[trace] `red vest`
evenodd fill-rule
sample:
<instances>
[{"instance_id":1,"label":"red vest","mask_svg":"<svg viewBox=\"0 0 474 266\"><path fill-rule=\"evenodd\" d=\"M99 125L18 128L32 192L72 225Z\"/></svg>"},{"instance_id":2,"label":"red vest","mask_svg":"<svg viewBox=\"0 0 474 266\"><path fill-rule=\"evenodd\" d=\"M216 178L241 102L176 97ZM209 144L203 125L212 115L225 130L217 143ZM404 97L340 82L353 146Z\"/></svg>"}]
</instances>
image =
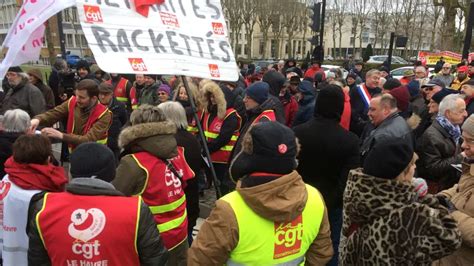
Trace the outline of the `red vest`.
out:
<instances>
[{"instance_id":1,"label":"red vest","mask_svg":"<svg viewBox=\"0 0 474 266\"><path fill-rule=\"evenodd\" d=\"M120 77L120 80L114 89L114 95L117 99L118 101L122 102L127 103L129 96L127 92L127 83L130 82L126 79L122 77ZM112 84L112 80L111 79L106 81L107 84Z\"/></svg>"},{"instance_id":2,"label":"red vest","mask_svg":"<svg viewBox=\"0 0 474 266\"><path fill-rule=\"evenodd\" d=\"M137 230L139 222L139 213L141 205L141 197L91 196L75 195L65 192L60 193L47 193L44 198L44 203L41 211L37 214L36 219L38 230L52 265L140 265L139 257L137 249Z\"/></svg>"},{"instance_id":3,"label":"red vest","mask_svg":"<svg viewBox=\"0 0 474 266\"><path fill-rule=\"evenodd\" d=\"M171 250L187 239L187 227L188 225L186 207L186 200L181 181L166 164L163 160L159 159L147 152L139 152L132 155L139 167L145 171L147 176L144 188L140 193L144 201L150 208L153 215L161 236L167 249ZM178 146L178 156L168 160L173 165L175 170L182 176L183 182L194 177L194 173L188 165L184 156L184 149Z\"/></svg>"},{"instance_id":4,"label":"red vest","mask_svg":"<svg viewBox=\"0 0 474 266\"><path fill-rule=\"evenodd\" d=\"M238 127L235 131L229 142L219 150L211 154L212 162L217 163L222 163L227 164L230 157L230 154L234 147L237 140L239 136L239 132L241 125L241 118L234 108L228 108L224 119L220 119L216 116L213 121L209 123L209 119L210 115L208 112L205 112L202 125L203 127L204 133L208 142L218 137L220 133L222 124L230 115L234 113L237 115L239 123L238 122Z\"/></svg>"},{"instance_id":5,"label":"red vest","mask_svg":"<svg viewBox=\"0 0 474 266\"><path fill-rule=\"evenodd\" d=\"M99 119L109 111L107 107L103 105L98 102L95 107L91 111L87 121L82 131L82 134L85 135ZM67 132L69 134L74 134L75 126L74 116L76 104L76 97L72 96L68 102L68 109ZM96 141L101 144L107 144L107 130L102 138ZM71 153L75 147L75 145L71 144L67 144Z\"/></svg>"},{"instance_id":6,"label":"red vest","mask_svg":"<svg viewBox=\"0 0 474 266\"><path fill-rule=\"evenodd\" d=\"M199 131L196 121L193 116L192 122L188 124L187 131L194 135L198 135ZM197 115L202 121L203 115L204 114L200 111L198 111Z\"/></svg>"},{"instance_id":7,"label":"red vest","mask_svg":"<svg viewBox=\"0 0 474 266\"><path fill-rule=\"evenodd\" d=\"M276 117L274 111L272 110L264 110L252 123L252 125L257 123L264 117L270 120L271 121L276 121Z\"/></svg>"}]
</instances>

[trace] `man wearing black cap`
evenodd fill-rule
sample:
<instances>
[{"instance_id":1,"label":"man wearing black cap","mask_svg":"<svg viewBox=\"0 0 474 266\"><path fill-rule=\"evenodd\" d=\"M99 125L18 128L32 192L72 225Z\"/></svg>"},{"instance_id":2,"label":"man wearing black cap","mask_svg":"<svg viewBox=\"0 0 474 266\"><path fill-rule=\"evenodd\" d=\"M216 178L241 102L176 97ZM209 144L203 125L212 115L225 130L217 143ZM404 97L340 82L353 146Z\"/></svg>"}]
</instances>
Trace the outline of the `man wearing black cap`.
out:
<instances>
[{"instance_id":1,"label":"man wearing black cap","mask_svg":"<svg viewBox=\"0 0 474 266\"><path fill-rule=\"evenodd\" d=\"M90 66L88 62L84 60L81 60L77 62L76 67L77 73L76 78L76 82L79 82L85 79L90 79L96 81L98 81L95 79L95 75L91 73L90 68Z\"/></svg>"},{"instance_id":2,"label":"man wearing black cap","mask_svg":"<svg viewBox=\"0 0 474 266\"><path fill-rule=\"evenodd\" d=\"M426 96L425 97L428 102L434 94L438 92L442 89L446 87L445 83L440 79L439 78L435 78L426 84L421 86L422 89Z\"/></svg>"},{"instance_id":3,"label":"man wearing black cap","mask_svg":"<svg viewBox=\"0 0 474 266\"><path fill-rule=\"evenodd\" d=\"M297 143L293 132L287 127L276 122L258 123L246 134L243 149L232 162L230 169L232 178L238 181L236 191L228 194L216 202L216 207L203 225L188 254L188 265L278 265L298 265L303 262L307 265L325 265L333 255L326 209L323 198L316 188L305 184L296 170Z\"/></svg>"},{"instance_id":4,"label":"man wearing black cap","mask_svg":"<svg viewBox=\"0 0 474 266\"><path fill-rule=\"evenodd\" d=\"M15 66L9 68L6 74L6 78L8 82L10 88L4 97L0 105L0 115L2 115L8 110L17 109L21 109L25 111L32 117L41 113L45 111L46 105L43 95L40 90L29 82L28 76L19 66Z\"/></svg>"},{"instance_id":5,"label":"man wearing black cap","mask_svg":"<svg viewBox=\"0 0 474 266\"><path fill-rule=\"evenodd\" d=\"M331 227L331 237L335 254L332 261L327 265L337 265L337 257L341 226L342 226L342 199L349 170L357 168L360 162L359 151L359 141L357 136L353 133L346 130L340 126L340 121L344 106L344 95L342 89L335 85L330 85L321 90L317 99L313 118L309 121L301 125L297 126L293 129L301 145L301 151L298 157L299 162L297 170L305 182L317 188L322 194L328 208L328 214Z\"/></svg>"},{"instance_id":6,"label":"man wearing black cap","mask_svg":"<svg viewBox=\"0 0 474 266\"><path fill-rule=\"evenodd\" d=\"M70 158L72 180L66 187L66 192L60 193L48 193L39 201L32 201L30 212L29 242L28 259L30 265L131 265L165 265L168 255L164 246L150 210L139 196L126 197L118 191L109 183L115 176L115 161L114 154L105 146L95 143L86 143L79 146Z\"/></svg>"}]
</instances>

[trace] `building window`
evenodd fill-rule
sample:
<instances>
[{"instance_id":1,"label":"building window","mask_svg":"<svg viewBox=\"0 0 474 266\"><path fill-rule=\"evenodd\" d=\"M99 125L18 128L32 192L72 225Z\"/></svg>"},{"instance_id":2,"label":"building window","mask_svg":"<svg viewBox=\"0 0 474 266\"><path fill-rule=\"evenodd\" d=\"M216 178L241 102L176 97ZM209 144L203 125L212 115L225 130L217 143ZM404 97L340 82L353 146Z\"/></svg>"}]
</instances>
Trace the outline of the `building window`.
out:
<instances>
[{"instance_id":1,"label":"building window","mask_svg":"<svg viewBox=\"0 0 474 266\"><path fill-rule=\"evenodd\" d=\"M243 54L241 53L242 49L242 45L241 44L237 44L236 53L239 54Z\"/></svg>"},{"instance_id":2,"label":"building window","mask_svg":"<svg viewBox=\"0 0 474 266\"><path fill-rule=\"evenodd\" d=\"M88 46L87 40L86 39L84 35L80 35L81 37L82 45L84 46Z\"/></svg>"},{"instance_id":3,"label":"building window","mask_svg":"<svg viewBox=\"0 0 474 266\"><path fill-rule=\"evenodd\" d=\"M350 45L354 45L355 43L355 39L356 38L352 37L350 39Z\"/></svg>"},{"instance_id":4,"label":"building window","mask_svg":"<svg viewBox=\"0 0 474 266\"><path fill-rule=\"evenodd\" d=\"M78 17L77 10L76 8L72 8L71 11L72 15L72 19L73 23L77 23L79 22Z\"/></svg>"},{"instance_id":5,"label":"building window","mask_svg":"<svg viewBox=\"0 0 474 266\"><path fill-rule=\"evenodd\" d=\"M80 41L81 41L80 35L77 35L76 33L74 40L75 38L75 47L81 47L82 45Z\"/></svg>"},{"instance_id":6,"label":"building window","mask_svg":"<svg viewBox=\"0 0 474 266\"><path fill-rule=\"evenodd\" d=\"M63 10L63 21L65 22L69 22L69 23L71 22L70 9L67 9Z\"/></svg>"},{"instance_id":7,"label":"building window","mask_svg":"<svg viewBox=\"0 0 474 266\"><path fill-rule=\"evenodd\" d=\"M66 46L69 47L74 47L73 36L72 34L65 34L66 42Z\"/></svg>"},{"instance_id":8,"label":"building window","mask_svg":"<svg viewBox=\"0 0 474 266\"><path fill-rule=\"evenodd\" d=\"M263 40L260 40L259 45L259 54L262 55L264 51L264 44Z\"/></svg>"},{"instance_id":9,"label":"building window","mask_svg":"<svg viewBox=\"0 0 474 266\"><path fill-rule=\"evenodd\" d=\"M276 40L271 40L271 57L274 58L276 57Z\"/></svg>"},{"instance_id":10,"label":"building window","mask_svg":"<svg viewBox=\"0 0 474 266\"><path fill-rule=\"evenodd\" d=\"M369 38L367 37L363 37L362 40L365 44L366 43L369 41Z\"/></svg>"}]
</instances>

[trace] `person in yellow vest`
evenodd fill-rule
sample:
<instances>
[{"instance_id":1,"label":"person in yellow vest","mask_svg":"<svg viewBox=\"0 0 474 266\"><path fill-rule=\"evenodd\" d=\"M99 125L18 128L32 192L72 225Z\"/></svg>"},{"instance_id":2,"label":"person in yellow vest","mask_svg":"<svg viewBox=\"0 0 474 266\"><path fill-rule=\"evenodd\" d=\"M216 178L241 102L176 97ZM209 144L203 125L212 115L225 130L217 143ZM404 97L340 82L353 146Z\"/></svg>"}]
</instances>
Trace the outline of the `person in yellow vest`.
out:
<instances>
[{"instance_id":1,"label":"person in yellow vest","mask_svg":"<svg viewBox=\"0 0 474 266\"><path fill-rule=\"evenodd\" d=\"M239 131L242 121L242 119L233 106L236 96L226 87L221 87L216 83L211 81L203 85L200 91L203 107L204 107L201 122L217 178L220 182L219 186L223 195L234 189L235 185L226 175L228 168L228 163L230 155L239 136Z\"/></svg>"},{"instance_id":2,"label":"person in yellow vest","mask_svg":"<svg viewBox=\"0 0 474 266\"><path fill-rule=\"evenodd\" d=\"M131 114L130 120L131 126L123 129L119 137L119 146L124 148L123 156L117 169L117 175L112 184L120 191L126 195L141 195L145 202L149 206L166 247L171 254L167 265L186 265L186 256L188 248L187 236L188 232L187 224L186 199L183 187L186 185L186 181L195 176L185 159L183 148L177 146L175 135L177 128L173 122L167 120L162 110L156 106L146 105L141 106Z\"/></svg>"},{"instance_id":3,"label":"person in yellow vest","mask_svg":"<svg viewBox=\"0 0 474 266\"><path fill-rule=\"evenodd\" d=\"M60 105L42 114L35 116L31 121L31 126L34 131L39 126L47 126L41 130L42 134L50 138L62 140L68 144L70 151L74 150L75 146L85 142L97 142L103 144L107 144L107 133L111 124L112 118L112 114L107 107L101 104L98 99L99 93L98 84L94 81L86 78L78 83L75 90L75 95ZM57 122L67 118L67 123L66 134L60 131L50 127Z\"/></svg>"},{"instance_id":4,"label":"person in yellow vest","mask_svg":"<svg viewBox=\"0 0 474 266\"><path fill-rule=\"evenodd\" d=\"M153 219L151 212L140 196L126 197L114 188L109 182L114 178L116 165L113 152L103 145L95 143L85 143L78 146L70 159L72 180L66 187L66 191L59 193L46 193L42 199L33 202L30 208L28 265L138 265L166 265L168 254Z\"/></svg>"},{"instance_id":5,"label":"person in yellow vest","mask_svg":"<svg viewBox=\"0 0 474 266\"><path fill-rule=\"evenodd\" d=\"M234 180L239 179L236 190L217 200L216 206L202 226L188 253L188 265L324 265L332 258L333 250L327 213L323 198L317 189L304 183L296 168L297 142L292 130L277 122L268 122L254 125L245 136L243 149L232 162L230 168L231 175Z\"/></svg>"},{"instance_id":6,"label":"person in yellow vest","mask_svg":"<svg viewBox=\"0 0 474 266\"><path fill-rule=\"evenodd\" d=\"M462 86L463 85L469 81L470 79L468 75L469 71L468 67L466 65L462 65L457 68L457 76L453 81L451 85L451 89L456 90L460 90Z\"/></svg>"},{"instance_id":7,"label":"person in yellow vest","mask_svg":"<svg viewBox=\"0 0 474 266\"><path fill-rule=\"evenodd\" d=\"M138 102L136 90L133 86L132 82L123 77L119 74L115 73L110 73L111 79L105 82L112 85L114 93L115 98L119 101L125 104L129 113L138 107Z\"/></svg>"}]
</instances>

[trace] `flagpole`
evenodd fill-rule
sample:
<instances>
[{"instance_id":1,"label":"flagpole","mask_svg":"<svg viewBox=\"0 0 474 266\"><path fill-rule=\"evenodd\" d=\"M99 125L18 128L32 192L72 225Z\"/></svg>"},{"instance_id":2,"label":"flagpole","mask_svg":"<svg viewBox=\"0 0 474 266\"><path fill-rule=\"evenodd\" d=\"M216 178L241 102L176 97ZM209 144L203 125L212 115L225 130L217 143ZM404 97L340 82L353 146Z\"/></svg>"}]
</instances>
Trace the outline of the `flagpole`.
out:
<instances>
[{"instance_id":1,"label":"flagpole","mask_svg":"<svg viewBox=\"0 0 474 266\"><path fill-rule=\"evenodd\" d=\"M216 192L216 198L218 199L222 196L217 178L210 154L204 134L200 120L200 119L197 113L197 109L194 100L192 92L189 87L188 80L184 77L186 76L181 76L189 101L190 102L194 118L195 121L198 128L199 134L205 153L214 183L214 185Z\"/></svg>"}]
</instances>

